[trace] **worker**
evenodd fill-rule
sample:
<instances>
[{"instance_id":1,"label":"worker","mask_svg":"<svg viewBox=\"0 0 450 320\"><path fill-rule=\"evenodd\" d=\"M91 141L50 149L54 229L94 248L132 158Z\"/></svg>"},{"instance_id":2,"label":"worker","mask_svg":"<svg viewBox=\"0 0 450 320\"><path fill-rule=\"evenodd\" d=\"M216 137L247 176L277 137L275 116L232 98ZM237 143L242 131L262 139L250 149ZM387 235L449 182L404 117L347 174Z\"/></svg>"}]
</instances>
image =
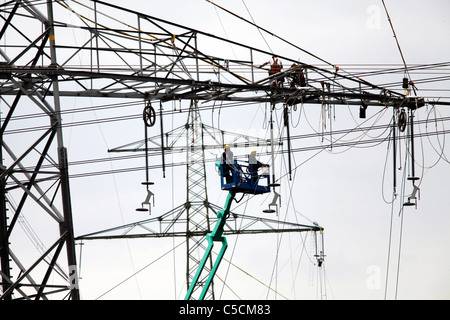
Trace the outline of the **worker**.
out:
<instances>
[{"instance_id":1,"label":"worker","mask_svg":"<svg viewBox=\"0 0 450 320\"><path fill-rule=\"evenodd\" d=\"M256 150L252 150L249 156L248 157L249 166L248 167L248 172L250 172L251 176L251 184L253 185L257 182L258 176L258 169L261 167L265 166L263 163L259 162L256 158Z\"/></svg>"},{"instance_id":2,"label":"worker","mask_svg":"<svg viewBox=\"0 0 450 320\"><path fill-rule=\"evenodd\" d=\"M281 72L282 68L283 68L282 64L276 56L274 56L276 55L272 56L272 61L268 61L259 66L261 68L266 65L270 63L269 76L272 76L276 74L277 73ZM283 82L284 82L284 77L283 77L279 79L275 79L271 84L272 86L277 87L281 87Z\"/></svg>"},{"instance_id":3,"label":"worker","mask_svg":"<svg viewBox=\"0 0 450 320\"><path fill-rule=\"evenodd\" d=\"M224 147L224 151L222 155L223 170L223 174L226 179L226 184L233 182L232 171L233 173L233 163L234 157L233 153L230 149L230 145L225 145Z\"/></svg>"},{"instance_id":4,"label":"worker","mask_svg":"<svg viewBox=\"0 0 450 320\"><path fill-rule=\"evenodd\" d=\"M274 56L272 57L273 63L272 61L271 67L269 71L269 76L271 76L280 72L281 72L282 68L283 68L282 64L276 56ZM282 87L282 85L284 81L284 77L280 77L282 78L275 79L272 84L273 86L278 87Z\"/></svg>"},{"instance_id":5,"label":"worker","mask_svg":"<svg viewBox=\"0 0 450 320\"><path fill-rule=\"evenodd\" d=\"M290 74L291 79L290 86L291 88L295 89L297 85L301 87L306 87L306 80L303 68L302 68L297 64L292 64L291 69L295 71Z\"/></svg>"},{"instance_id":6,"label":"worker","mask_svg":"<svg viewBox=\"0 0 450 320\"><path fill-rule=\"evenodd\" d=\"M281 71L282 69L282 65L278 58L275 56L273 56L272 59L273 60L271 65L271 69L269 70L269 74L270 76L275 74Z\"/></svg>"}]
</instances>

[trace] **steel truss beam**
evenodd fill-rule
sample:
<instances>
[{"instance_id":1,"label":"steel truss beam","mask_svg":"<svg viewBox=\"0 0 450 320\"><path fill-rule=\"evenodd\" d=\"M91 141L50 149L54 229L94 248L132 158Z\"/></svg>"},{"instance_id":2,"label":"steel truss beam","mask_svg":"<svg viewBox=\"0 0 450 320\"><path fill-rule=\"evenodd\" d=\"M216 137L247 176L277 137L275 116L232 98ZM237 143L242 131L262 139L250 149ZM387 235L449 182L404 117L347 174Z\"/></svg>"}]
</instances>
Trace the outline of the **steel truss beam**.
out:
<instances>
[{"instance_id":1,"label":"steel truss beam","mask_svg":"<svg viewBox=\"0 0 450 320\"><path fill-rule=\"evenodd\" d=\"M206 237L212 230L208 227L217 223L217 214L222 208L215 204L203 201L197 201L182 204L160 216L120 226L83 235L77 237L76 241L99 240L176 237L185 238L188 242L186 274L188 288L196 273L201 262L195 257L202 256L206 249ZM315 234L324 232L320 225L308 225L258 217L238 214L231 211L224 228L223 235L250 235L265 234L311 232ZM207 279L212 268L213 259L209 256L198 284L194 288L192 293L199 292L203 289L202 285ZM206 299L214 299L214 287L212 282L211 286L207 291ZM317 255L317 259L323 259L323 255ZM193 253L199 250L199 254Z\"/></svg>"},{"instance_id":2,"label":"steel truss beam","mask_svg":"<svg viewBox=\"0 0 450 320\"><path fill-rule=\"evenodd\" d=\"M354 92L355 90L346 89L341 92L335 91L329 91L313 87L294 88L284 87L274 89L272 85L263 83L259 84L236 84L208 81L197 81L189 79L169 79L164 77L144 76L102 72L77 71L49 68L14 68L4 66L0 68L3 73L20 78L30 74L37 74L45 78L59 76L67 77L67 82L71 79L101 79L114 80L121 83L134 82L156 84L160 89L142 92L137 91L122 93L118 91L109 92L96 89L77 91L60 91L60 96L128 98L163 101L180 100L204 100L209 101L218 99L220 100L286 103L290 105L302 103L319 104L334 104L379 105L393 107L403 105L411 109L421 108L425 103L423 98L399 96L381 89L379 93L359 92ZM0 91L1 95L16 95L18 91L4 86ZM283 77L292 73L296 70L291 68L277 77ZM248 93L260 93L264 93L249 98ZM429 103L440 104L439 100ZM46 92L46 95L53 95L53 92ZM247 96L236 96L239 94L247 94ZM276 77L269 77L268 79L276 79ZM170 90L166 90L172 86L175 87ZM164 93L160 92L165 89Z\"/></svg>"},{"instance_id":3,"label":"steel truss beam","mask_svg":"<svg viewBox=\"0 0 450 320\"><path fill-rule=\"evenodd\" d=\"M160 216L147 219L140 221L98 231L76 237L76 241L87 240L101 240L122 239L145 238L182 237L186 237L186 230L183 230L182 225L186 223L185 213L186 209L186 204L182 204L167 212ZM323 231L322 227L318 225L308 225L246 215L239 214L231 211L224 229L224 235L246 235L272 233L294 232L315 231ZM213 203L193 202L190 206L204 206L209 208L215 214L223 208ZM211 231L203 230L189 232L190 236L195 237L204 237ZM214 224L217 220L216 216L211 215L209 223ZM175 226L178 230L173 230Z\"/></svg>"},{"instance_id":4,"label":"steel truss beam","mask_svg":"<svg viewBox=\"0 0 450 320\"><path fill-rule=\"evenodd\" d=\"M59 12L66 17L70 15L71 25L64 21L55 21L54 28L62 34L69 30L83 35L88 41L78 46L69 41L62 40L54 45L63 62L52 65L44 64L38 65L40 53L48 58L45 48L47 41L37 42L50 36L47 26L42 33L27 38L29 44L21 48L13 62L19 61L30 49L38 49L38 53L33 60L20 65L9 64L0 66L0 73L5 76L18 78L29 84L36 84L36 91L45 90L38 85L57 75L64 87L59 90L59 96L116 97L165 101L177 99L256 101L285 102L291 104L303 102L321 104L326 100L336 103L381 104L391 106L399 105L406 97L402 94L381 87L359 78L334 69L320 68L278 55L285 63L294 64L276 75L261 77L259 72L268 72L258 63L271 59L272 53L168 21L100 1L57 1ZM221 46L234 46L247 51L248 59L234 60L206 53L198 47L200 42ZM292 86L288 84L275 90L272 86L274 80L292 77L300 69L307 73L308 79L307 87ZM8 17L4 25L14 27L12 16L19 10L16 6L3 8ZM0 89L1 95L16 94L17 88L5 84ZM43 95L53 95L53 89L47 86ZM91 57L80 62L75 60L84 55ZM94 15L94 19L87 18L84 11ZM135 27L129 21L136 21ZM236 70L244 70L240 75Z\"/></svg>"}]
</instances>

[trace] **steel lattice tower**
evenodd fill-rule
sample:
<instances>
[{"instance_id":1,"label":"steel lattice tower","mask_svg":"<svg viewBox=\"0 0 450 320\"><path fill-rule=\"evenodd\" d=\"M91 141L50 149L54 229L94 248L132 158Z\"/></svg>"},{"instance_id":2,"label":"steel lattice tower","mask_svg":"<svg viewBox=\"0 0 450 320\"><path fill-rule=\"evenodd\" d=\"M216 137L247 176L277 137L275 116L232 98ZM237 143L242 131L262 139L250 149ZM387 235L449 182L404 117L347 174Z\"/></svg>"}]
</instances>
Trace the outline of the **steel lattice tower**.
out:
<instances>
[{"instance_id":1,"label":"steel lattice tower","mask_svg":"<svg viewBox=\"0 0 450 320\"><path fill-rule=\"evenodd\" d=\"M191 106L189 113L188 120L186 124L188 134L186 136L186 144L187 148L186 153L186 161L190 164L186 166L188 170L187 177L187 197L186 202L188 202L200 200L208 202L208 198L207 194L204 156L203 141L203 130L200 116L197 105L195 104ZM191 217L195 216L194 212Z\"/></svg>"},{"instance_id":2,"label":"steel lattice tower","mask_svg":"<svg viewBox=\"0 0 450 320\"><path fill-rule=\"evenodd\" d=\"M196 101L230 101L284 104L286 109L297 103L378 106L415 110L425 103L418 97L411 98L352 76L340 73L334 68L320 68L280 55L280 59L294 65L277 74L257 79L257 70L262 70L255 61L266 61L272 58L272 53L145 14L100 1L39 1L18 0L5 2L0 8L3 25L0 30L0 94L1 98L0 159L0 236L1 298L48 299L52 296L74 299L80 298L77 282L75 249L67 151L64 141L61 114L64 108L63 97L115 98L162 102L176 100L191 101L191 111L184 130L188 149L186 153L188 191L185 204L172 210L169 214L139 223L169 223L168 228L160 233L134 234L129 237L178 236L189 237L187 283L196 262L189 253L203 245L192 236L204 237L219 207L209 203L205 186L203 134L206 128L201 122ZM47 239L36 255L29 255L26 248L16 247L21 236L18 228L26 211L38 215L39 223L31 222L44 235L57 233L59 237ZM199 43L204 39L208 47L235 46L244 52L242 59L230 60L202 49ZM308 72L308 84L304 86L287 86L274 89L273 82L280 78L294 78L300 69ZM228 233L266 233L268 229L256 227L262 221L241 215L246 222L240 231L229 227ZM37 112L46 115L39 118L39 130L28 130L28 125L14 125L13 119L25 119ZM174 212L178 218L185 210L189 216L184 230L170 230L176 220L169 218ZM297 232L303 230L320 230L320 228L286 223L280 232ZM80 44L73 43L64 35L68 30L86 40ZM87 60L81 63L76 59L86 52ZM51 285L49 279L55 274L59 276ZM76 238L93 239L95 234ZM245 75L237 73L239 69L246 69ZM265 226L274 222L266 218Z\"/></svg>"},{"instance_id":3,"label":"steel lattice tower","mask_svg":"<svg viewBox=\"0 0 450 320\"><path fill-rule=\"evenodd\" d=\"M208 233L212 230L209 217L209 203L206 185L205 157L203 145L203 128L197 104L194 101L191 105L186 126L187 133L186 138L186 162L188 163L186 167L187 172L186 175L186 234L187 238L186 247L187 259L186 282L188 287L198 267L199 262L194 253L197 250L204 244L204 237L199 238L190 236L191 230L202 231ZM214 300L214 287L212 286L209 292L210 297Z\"/></svg>"},{"instance_id":4,"label":"steel lattice tower","mask_svg":"<svg viewBox=\"0 0 450 320\"><path fill-rule=\"evenodd\" d=\"M12 103L5 102L8 108L2 108L3 116L1 129L0 174L0 251L2 286L2 299L8 300L12 298L35 299L47 299L49 295L58 293L76 301L80 298L76 275L77 267L74 238L68 168L67 150L64 144L61 117L61 107L58 77L51 76L38 79L31 73L18 77L13 76L10 71L2 73L3 83L2 88L8 94L15 96ZM26 57L33 57L26 65L32 68L43 62L48 70L57 69L57 57L55 45L55 35L52 0L46 3L46 14L26 2L18 1L11 5L9 15L0 33L0 38L4 37L7 30L13 28L31 43L24 50L12 56L3 49L0 54L4 60L2 67L13 68ZM48 246L28 268L20 252L13 251L10 245L10 239L20 221L22 212L30 208L25 205L33 199L37 206L34 210L42 210L46 216L47 226L59 231L59 237L50 241ZM39 110L47 115L47 122L43 135L28 134L20 140L5 134L8 129L13 115L32 113L32 109ZM25 10L30 18L40 23L43 31L33 41L13 25L15 14L19 14L20 9ZM21 196L18 203L13 202L8 194L16 189ZM49 284L48 279L56 273L60 276L59 284ZM37 92L37 86L44 91L52 90L51 96ZM50 162L53 170L42 170L42 166ZM20 271L15 277L11 272L13 268ZM24 141L23 149L17 145ZM65 260L65 266L60 262ZM50 184L50 180L57 181Z\"/></svg>"},{"instance_id":5,"label":"steel lattice tower","mask_svg":"<svg viewBox=\"0 0 450 320\"><path fill-rule=\"evenodd\" d=\"M171 141L169 145L161 146L161 135L147 138L147 142L142 140L111 149L110 152L139 152L164 150L174 152L186 152L186 202L159 217L144 220L135 223L80 236L76 240L109 239L177 236L186 238L186 285L188 288L200 264L198 256L202 256L205 250L205 236L211 232L211 227L217 220L217 212L221 210L220 206L209 202L206 183L205 150L221 151L226 143L237 148L243 148L259 146L272 146L272 140L218 130L203 123L198 109L198 105L195 101L191 101L187 119L185 125L163 134L167 140ZM247 234L318 231L322 231L322 227L288 223L258 217L244 216L233 213L232 219L236 221L246 221L238 224L242 226L233 228L229 224L226 232L228 234ZM212 267L212 261L211 256L208 260L208 266L202 277L205 280L208 276L208 272ZM214 285L212 284L205 299L214 299ZM204 280L200 280L193 291L200 289ZM147 230L164 230L152 233Z\"/></svg>"}]
</instances>

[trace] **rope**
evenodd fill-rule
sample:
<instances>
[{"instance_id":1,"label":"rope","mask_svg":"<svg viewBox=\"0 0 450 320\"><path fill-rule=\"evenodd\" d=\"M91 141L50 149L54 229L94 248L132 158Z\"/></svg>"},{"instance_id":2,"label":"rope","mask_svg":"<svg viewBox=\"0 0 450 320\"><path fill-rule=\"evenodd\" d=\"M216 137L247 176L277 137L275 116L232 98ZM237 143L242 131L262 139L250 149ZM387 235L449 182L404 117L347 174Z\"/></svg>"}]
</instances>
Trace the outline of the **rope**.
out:
<instances>
[{"instance_id":1,"label":"rope","mask_svg":"<svg viewBox=\"0 0 450 320\"><path fill-rule=\"evenodd\" d=\"M186 243L186 240L185 240L167 252L163 254L148 264L132 274L128 277L123 280L114 286L110 289L105 292L95 299L96 300L97 300L104 296L124 283L133 277L137 276L136 275L144 270L153 264L160 260L167 255L182 245Z\"/></svg>"},{"instance_id":2,"label":"rope","mask_svg":"<svg viewBox=\"0 0 450 320\"><path fill-rule=\"evenodd\" d=\"M257 29L270 51L271 52L273 53L273 51L265 38L262 33L260 28L257 28ZM252 16L244 0L242 0L242 2L251 18L252 22L256 25L255 21Z\"/></svg>"},{"instance_id":3,"label":"rope","mask_svg":"<svg viewBox=\"0 0 450 320\"><path fill-rule=\"evenodd\" d=\"M232 263L230 261L225 276L225 281L223 281L224 285L222 288L220 295L220 297L222 297L223 291L225 286L226 286L237 296L238 296L226 283L226 281L228 277L230 267ZM239 233L236 237L236 241L235 241L231 255L230 260L233 258L237 244L239 237ZM245 206L244 209L243 214L245 214L249 200L248 198L245 202ZM239 229L241 229L243 221L243 219L241 219L241 224L239 227ZM224 260L226 260L225 258Z\"/></svg>"},{"instance_id":4,"label":"rope","mask_svg":"<svg viewBox=\"0 0 450 320\"><path fill-rule=\"evenodd\" d=\"M393 217L394 201L392 201L391 206L390 228L389 231L389 239L388 244L389 242L387 256L386 274L385 289L384 298L386 301L387 291L388 281L389 275L390 255L391 250L392 234Z\"/></svg>"},{"instance_id":5,"label":"rope","mask_svg":"<svg viewBox=\"0 0 450 320\"><path fill-rule=\"evenodd\" d=\"M382 0L382 3L386 13L388 21L390 25L395 40L404 65L405 71L408 75L408 77L410 80L411 82L411 77L409 73L409 72L404 56L401 48L396 34L393 26L392 21L390 17L384 0ZM416 91L414 84L412 87L415 93L417 96Z\"/></svg>"},{"instance_id":6,"label":"rope","mask_svg":"<svg viewBox=\"0 0 450 320\"><path fill-rule=\"evenodd\" d=\"M307 54L331 66L334 68L336 67L335 65L329 62L298 46L288 41L273 33L268 30L257 25L255 23L248 20L236 14L225 8L220 6L213 2L209 0L205 0L208 2L219 8L224 11L252 25L260 30L264 31L270 35L275 37Z\"/></svg>"},{"instance_id":7,"label":"rope","mask_svg":"<svg viewBox=\"0 0 450 320\"><path fill-rule=\"evenodd\" d=\"M222 259L234 267L256 281L275 293L279 295L284 298L284 299L289 300L287 297L282 294L278 292L270 286L266 284L260 280L250 274L246 271L234 264L230 261L224 258ZM216 254L218 253L213 252Z\"/></svg>"}]
</instances>

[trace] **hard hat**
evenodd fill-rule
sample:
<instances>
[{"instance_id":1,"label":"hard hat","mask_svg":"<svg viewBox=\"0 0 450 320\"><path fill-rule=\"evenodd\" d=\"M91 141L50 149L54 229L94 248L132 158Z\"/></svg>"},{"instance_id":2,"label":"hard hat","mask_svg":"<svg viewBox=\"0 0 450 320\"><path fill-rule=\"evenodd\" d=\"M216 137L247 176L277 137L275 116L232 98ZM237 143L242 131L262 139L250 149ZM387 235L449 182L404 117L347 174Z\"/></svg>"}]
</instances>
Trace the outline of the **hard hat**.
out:
<instances>
[{"instance_id":1,"label":"hard hat","mask_svg":"<svg viewBox=\"0 0 450 320\"><path fill-rule=\"evenodd\" d=\"M252 150L251 153L255 153L254 152L256 153L256 150Z\"/></svg>"},{"instance_id":2,"label":"hard hat","mask_svg":"<svg viewBox=\"0 0 450 320\"><path fill-rule=\"evenodd\" d=\"M229 145L225 145L224 148L225 149L229 148Z\"/></svg>"}]
</instances>

